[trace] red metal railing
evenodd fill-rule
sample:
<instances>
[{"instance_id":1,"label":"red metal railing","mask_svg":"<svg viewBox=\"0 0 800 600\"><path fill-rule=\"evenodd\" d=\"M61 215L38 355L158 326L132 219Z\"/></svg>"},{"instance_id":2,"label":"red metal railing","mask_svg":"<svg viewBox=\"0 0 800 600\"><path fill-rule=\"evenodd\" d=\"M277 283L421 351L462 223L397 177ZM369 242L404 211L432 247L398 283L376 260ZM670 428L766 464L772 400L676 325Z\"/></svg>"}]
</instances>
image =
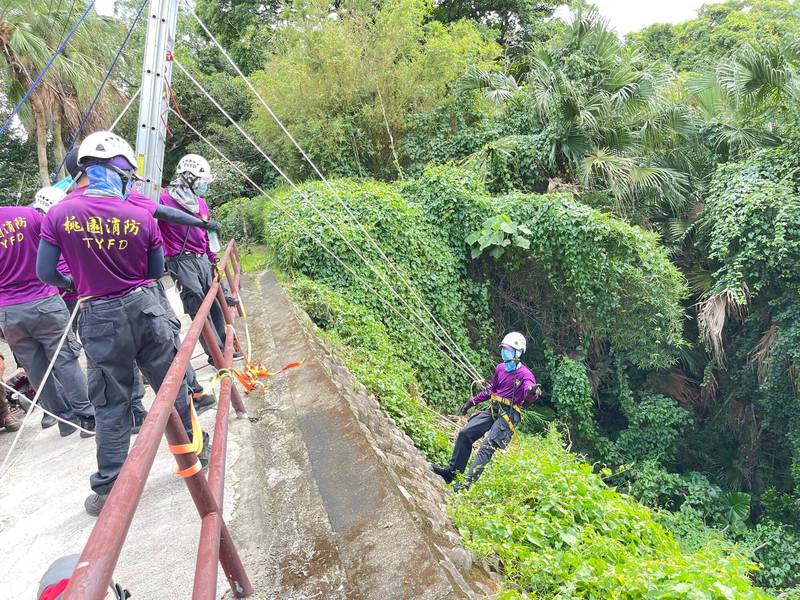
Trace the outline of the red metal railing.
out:
<instances>
[{"instance_id":1,"label":"red metal railing","mask_svg":"<svg viewBox=\"0 0 800 600\"><path fill-rule=\"evenodd\" d=\"M233 327L235 312L227 307L221 285L215 280L199 310L158 392L147 417L84 548L77 567L64 594L65 600L101 600L105 595L161 440L164 434L171 445L189 444L188 438L174 404L198 338L202 334L211 350L215 365L231 368L234 349L239 347ZM207 477L201 471L185 479L188 489L202 520L192 599L197 600L211 600L216 598L217 580L217 562L221 564L235 598L252 596L253 590L223 518L224 481L229 412L231 404L239 415L247 415L241 396L229 376L221 380L213 442ZM220 273L224 272L234 298L238 298L241 263L235 243L230 241L220 261ZM214 333L207 317L215 298L220 300L228 330L224 353L219 350ZM179 454L175 456L179 469L191 468L196 462L195 454ZM243 316L241 305L238 309L239 316Z\"/></svg>"}]
</instances>

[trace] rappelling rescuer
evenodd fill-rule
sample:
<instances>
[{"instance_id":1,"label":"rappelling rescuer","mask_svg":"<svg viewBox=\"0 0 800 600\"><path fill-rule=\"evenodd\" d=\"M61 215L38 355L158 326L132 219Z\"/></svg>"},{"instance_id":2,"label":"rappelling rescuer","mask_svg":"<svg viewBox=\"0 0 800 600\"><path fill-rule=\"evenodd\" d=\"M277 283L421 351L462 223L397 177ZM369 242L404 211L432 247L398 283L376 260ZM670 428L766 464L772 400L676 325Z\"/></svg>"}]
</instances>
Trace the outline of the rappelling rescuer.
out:
<instances>
[{"instance_id":1,"label":"rappelling rescuer","mask_svg":"<svg viewBox=\"0 0 800 600\"><path fill-rule=\"evenodd\" d=\"M433 471L449 483L467 467L474 442L486 435L466 476L466 486L476 481L496 451L507 447L515 435L524 408L533 403L540 396L541 391L535 377L528 367L520 361L526 350L526 339L521 333L511 332L504 337L500 345L501 363L497 365L493 378L481 392L463 404L459 412L464 415L472 408L488 400L488 405L471 416L468 422L458 433L450 463L446 466L432 466Z\"/></svg>"}]
</instances>

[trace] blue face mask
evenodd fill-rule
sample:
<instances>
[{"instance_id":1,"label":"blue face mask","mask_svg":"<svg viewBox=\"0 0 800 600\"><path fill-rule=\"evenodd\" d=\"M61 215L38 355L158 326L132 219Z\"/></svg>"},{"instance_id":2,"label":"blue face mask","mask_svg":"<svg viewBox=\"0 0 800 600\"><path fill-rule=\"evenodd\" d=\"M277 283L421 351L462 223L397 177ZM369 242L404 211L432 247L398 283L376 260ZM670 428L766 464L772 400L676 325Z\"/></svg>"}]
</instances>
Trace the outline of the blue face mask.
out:
<instances>
[{"instance_id":1,"label":"blue face mask","mask_svg":"<svg viewBox=\"0 0 800 600\"><path fill-rule=\"evenodd\" d=\"M202 196L206 194L208 190L208 184L204 183L198 185L194 191L196 194Z\"/></svg>"},{"instance_id":2,"label":"blue face mask","mask_svg":"<svg viewBox=\"0 0 800 600\"><path fill-rule=\"evenodd\" d=\"M504 363L506 371L509 372L513 371L517 368L519 363L516 357L516 351L503 347L501 349L501 358Z\"/></svg>"},{"instance_id":3,"label":"blue face mask","mask_svg":"<svg viewBox=\"0 0 800 600\"><path fill-rule=\"evenodd\" d=\"M128 177L123 183L123 177L117 170L101 165L93 165L86 168L85 174L89 179L89 184L84 192L88 195L114 197L125 199L129 196L132 189L131 181Z\"/></svg>"}]
</instances>

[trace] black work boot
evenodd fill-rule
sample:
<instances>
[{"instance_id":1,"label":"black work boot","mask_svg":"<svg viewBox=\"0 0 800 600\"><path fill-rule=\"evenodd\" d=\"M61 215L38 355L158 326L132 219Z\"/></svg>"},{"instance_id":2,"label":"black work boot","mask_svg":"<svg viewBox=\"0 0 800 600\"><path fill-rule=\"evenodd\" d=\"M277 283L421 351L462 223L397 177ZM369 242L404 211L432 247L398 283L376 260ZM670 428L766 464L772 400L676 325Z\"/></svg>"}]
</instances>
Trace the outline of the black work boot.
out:
<instances>
[{"instance_id":1,"label":"black work boot","mask_svg":"<svg viewBox=\"0 0 800 600\"><path fill-rule=\"evenodd\" d=\"M214 407L216 403L214 396L207 394L201 394L197 396L193 395L193 404L195 408L196 413L199 415Z\"/></svg>"},{"instance_id":2,"label":"black work boot","mask_svg":"<svg viewBox=\"0 0 800 600\"><path fill-rule=\"evenodd\" d=\"M52 416L48 414L44 414L41 420L41 428L46 429L51 427L55 425L59 421Z\"/></svg>"},{"instance_id":3,"label":"black work boot","mask_svg":"<svg viewBox=\"0 0 800 600\"><path fill-rule=\"evenodd\" d=\"M443 467L436 465L432 465L433 472L443 478L446 483L451 483L454 478L454 473L447 467Z\"/></svg>"},{"instance_id":4,"label":"black work boot","mask_svg":"<svg viewBox=\"0 0 800 600\"><path fill-rule=\"evenodd\" d=\"M0 418L0 431L11 432L15 432L19 430L21 426L21 422L14 417L9 413L8 413L1 417Z\"/></svg>"},{"instance_id":5,"label":"black work boot","mask_svg":"<svg viewBox=\"0 0 800 600\"><path fill-rule=\"evenodd\" d=\"M139 433L142 425L148 414L146 410L144 413L132 413L132 425L131 434L135 435Z\"/></svg>"},{"instance_id":6,"label":"black work boot","mask_svg":"<svg viewBox=\"0 0 800 600\"><path fill-rule=\"evenodd\" d=\"M71 425L67 424L71 423L77 426L82 426L78 417L74 417L70 419L65 419L69 423L63 421L57 421L60 435L62 437L66 437L74 433L77 429Z\"/></svg>"},{"instance_id":7,"label":"black work boot","mask_svg":"<svg viewBox=\"0 0 800 600\"><path fill-rule=\"evenodd\" d=\"M91 516L95 517L99 516L108 496L95 493L93 493L85 499L84 505L86 512Z\"/></svg>"},{"instance_id":8,"label":"black work boot","mask_svg":"<svg viewBox=\"0 0 800 600\"><path fill-rule=\"evenodd\" d=\"M87 431L80 431L80 438L87 438L94 437L95 433L96 426L95 417L90 415L91 416L80 416L80 425L82 429Z\"/></svg>"}]
</instances>

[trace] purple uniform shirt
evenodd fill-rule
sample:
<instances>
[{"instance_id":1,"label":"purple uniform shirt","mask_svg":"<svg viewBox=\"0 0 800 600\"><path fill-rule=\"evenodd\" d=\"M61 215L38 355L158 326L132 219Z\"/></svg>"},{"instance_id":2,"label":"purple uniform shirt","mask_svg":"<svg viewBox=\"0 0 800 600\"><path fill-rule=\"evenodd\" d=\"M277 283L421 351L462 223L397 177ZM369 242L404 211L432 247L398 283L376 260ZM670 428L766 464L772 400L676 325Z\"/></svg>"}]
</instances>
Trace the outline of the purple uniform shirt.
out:
<instances>
[{"instance_id":1,"label":"purple uniform shirt","mask_svg":"<svg viewBox=\"0 0 800 600\"><path fill-rule=\"evenodd\" d=\"M27 207L1 207L0 212L0 306L10 306L48 297L58 293L58 289L39 280L36 274L36 260L43 217L37 210Z\"/></svg>"},{"instance_id":2,"label":"purple uniform shirt","mask_svg":"<svg viewBox=\"0 0 800 600\"><path fill-rule=\"evenodd\" d=\"M504 362L496 366L495 373L489 385L471 400L472 404L476 405L488 399L494 394L509 400L513 405L521 406L531 390L536 384L535 376L525 365L521 364L513 371L507 373Z\"/></svg>"},{"instance_id":3,"label":"purple uniform shirt","mask_svg":"<svg viewBox=\"0 0 800 600\"><path fill-rule=\"evenodd\" d=\"M184 252L188 252L207 255L211 262L215 262L218 256L210 250L207 231L198 227L194 227L159 221L159 227L164 240L165 256L170 259ZM178 202L173 199L168 189L163 189L160 198L160 203L166 206L179 209L185 211ZM199 218L207 220L209 216L209 209L206 203L202 198L198 197L199 207Z\"/></svg>"},{"instance_id":4,"label":"purple uniform shirt","mask_svg":"<svg viewBox=\"0 0 800 600\"><path fill-rule=\"evenodd\" d=\"M125 201L131 204L147 211L152 216L154 216L158 206L158 204L139 192L133 190Z\"/></svg>"},{"instance_id":5,"label":"purple uniform shirt","mask_svg":"<svg viewBox=\"0 0 800 600\"><path fill-rule=\"evenodd\" d=\"M73 276L79 297L91 297L95 299L107 299L119 297L140 286L153 281L148 276L148 252L163 245L156 221L143 209L113 197L92 197L80 193L63 200L49 211L42 226L41 238L60 248L66 263Z\"/></svg>"}]
</instances>

